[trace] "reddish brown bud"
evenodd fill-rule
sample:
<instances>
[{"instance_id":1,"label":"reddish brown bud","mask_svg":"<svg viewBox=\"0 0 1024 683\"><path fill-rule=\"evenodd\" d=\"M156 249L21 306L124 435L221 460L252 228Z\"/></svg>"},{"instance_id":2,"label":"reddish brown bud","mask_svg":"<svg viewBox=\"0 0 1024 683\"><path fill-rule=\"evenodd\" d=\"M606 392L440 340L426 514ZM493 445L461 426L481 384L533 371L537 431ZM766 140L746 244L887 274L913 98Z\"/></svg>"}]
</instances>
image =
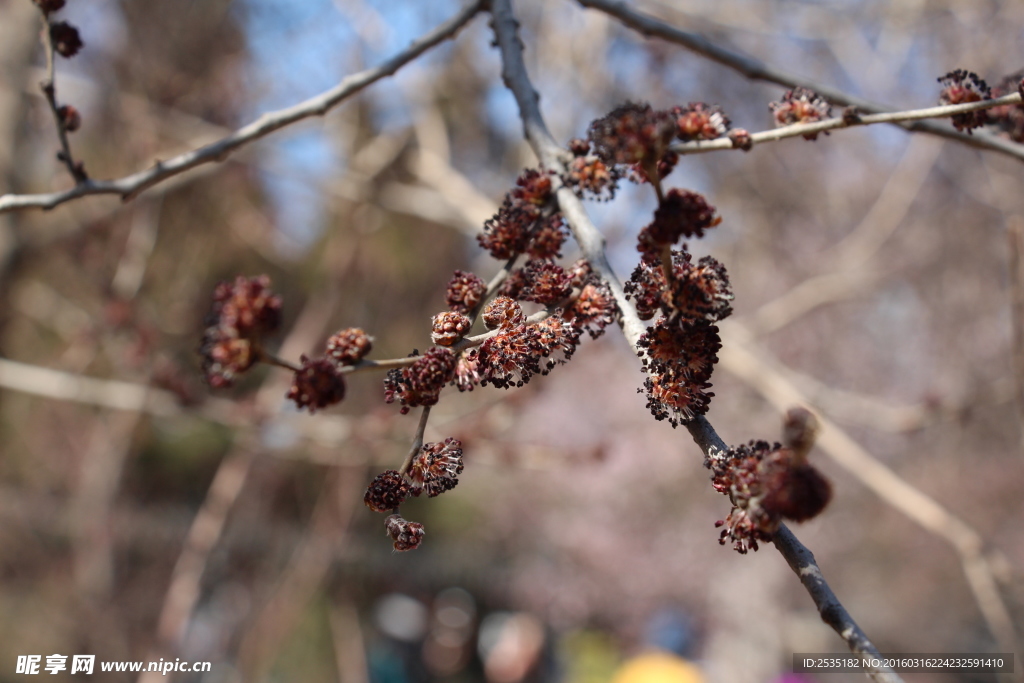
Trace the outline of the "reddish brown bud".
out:
<instances>
[{"instance_id":1,"label":"reddish brown bud","mask_svg":"<svg viewBox=\"0 0 1024 683\"><path fill-rule=\"evenodd\" d=\"M520 292L518 298L527 301L531 301L545 305L553 304L566 298L571 291L571 275L558 265L548 261L532 260L527 263L522 272L525 283Z\"/></svg>"},{"instance_id":2,"label":"reddish brown bud","mask_svg":"<svg viewBox=\"0 0 1024 683\"><path fill-rule=\"evenodd\" d=\"M640 231L638 249L647 260L656 260L664 247L674 244L681 238L702 237L705 230L717 226L721 221L714 207L708 204L706 198L698 193L673 188L666 195L655 211L653 222Z\"/></svg>"},{"instance_id":3,"label":"reddish brown bud","mask_svg":"<svg viewBox=\"0 0 1024 683\"><path fill-rule=\"evenodd\" d=\"M482 319L487 329L508 328L520 325L524 322L524 315L521 307L517 302L506 296L498 296L489 303L483 310Z\"/></svg>"},{"instance_id":4,"label":"reddish brown bud","mask_svg":"<svg viewBox=\"0 0 1024 683\"><path fill-rule=\"evenodd\" d=\"M654 110L649 104L628 103L617 108L606 116L593 122L589 128L588 135L598 156L612 163L625 164L656 164L661 160L677 130L675 119L671 112Z\"/></svg>"},{"instance_id":5,"label":"reddish brown bud","mask_svg":"<svg viewBox=\"0 0 1024 683\"><path fill-rule=\"evenodd\" d=\"M386 519L386 533L392 539L394 550L399 551L407 551L415 549L420 545L425 534L423 524L408 521L395 513Z\"/></svg>"},{"instance_id":6,"label":"reddish brown bud","mask_svg":"<svg viewBox=\"0 0 1024 683\"><path fill-rule=\"evenodd\" d=\"M734 149L740 149L746 152L751 150L753 146L753 141L747 129L737 128L729 131L728 136Z\"/></svg>"},{"instance_id":7,"label":"reddish brown bud","mask_svg":"<svg viewBox=\"0 0 1024 683\"><path fill-rule=\"evenodd\" d=\"M409 485L401 474L395 470L388 470L378 474L368 488L364 496L364 503L375 512L386 512L398 508L409 495L410 489Z\"/></svg>"},{"instance_id":8,"label":"reddish brown bud","mask_svg":"<svg viewBox=\"0 0 1024 683\"><path fill-rule=\"evenodd\" d=\"M259 360L261 338L276 329L280 322L281 299L269 291L270 280L265 276L247 278L239 276L233 283L219 283L214 292L214 300L209 314L200 351L203 361L203 368L207 383L216 388L230 386L238 375L248 369Z\"/></svg>"},{"instance_id":9,"label":"reddish brown bud","mask_svg":"<svg viewBox=\"0 0 1024 683\"><path fill-rule=\"evenodd\" d=\"M78 110L73 105L63 105L58 108L58 112L63 128L68 132L75 132L81 127L81 116Z\"/></svg>"},{"instance_id":10,"label":"reddish brown bud","mask_svg":"<svg viewBox=\"0 0 1024 683\"><path fill-rule=\"evenodd\" d=\"M451 311L445 311L434 316L433 320L431 336L433 343L447 347L451 346L462 338L470 330L471 322L469 318L463 314Z\"/></svg>"},{"instance_id":11,"label":"reddish brown bud","mask_svg":"<svg viewBox=\"0 0 1024 683\"><path fill-rule=\"evenodd\" d=\"M776 127L780 127L800 123L810 123L819 121L829 118L831 111L831 105L823 98L812 90L801 87L786 92L780 101L770 102L769 107L773 114ZM810 133L803 136L806 140L813 140L817 139L817 133Z\"/></svg>"},{"instance_id":12,"label":"reddish brown bud","mask_svg":"<svg viewBox=\"0 0 1024 683\"><path fill-rule=\"evenodd\" d=\"M456 270L447 286L446 297L446 303L451 310L466 314L475 308L483 298L486 291L486 285L482 279L470 272Z\"/></svg>"},{"instance_id":13,"label":"reddish brown bud","mask_svg":"<svg viewBox=\"0 0 1024 683\"><path fill-rule=\"evenodd\" d=\"M710 106L702 102L692 103L685 107L675 106L671 111L676 118L677 126L677 137L683 141L716 139L727 134L731 123L718 105Z\"/></svg>"},{"instance_id":14,"label":"reddish brown bud","mask_svg":"<svg viewBox=\"0 0 1024 683\"><path fill-rule=\"evenodd\" d=\"M348 328L339 331L330 337L327 342L327 356L335 362L341 365L354 365L360 362L372 349L372 340L361 328Z\"/></svg>"},{"instance_id":15,"label":"reddish brown bud","mask_svg":"<svg viewBox=\"0 0 1024 683\"><path fill-rule=\"evenodd\" d=\"M50 29L51 40L55 51L66 58L74 57L84 45L76 28L67 22L57 22L51 24Z\"/></svg>"}]
</instances>

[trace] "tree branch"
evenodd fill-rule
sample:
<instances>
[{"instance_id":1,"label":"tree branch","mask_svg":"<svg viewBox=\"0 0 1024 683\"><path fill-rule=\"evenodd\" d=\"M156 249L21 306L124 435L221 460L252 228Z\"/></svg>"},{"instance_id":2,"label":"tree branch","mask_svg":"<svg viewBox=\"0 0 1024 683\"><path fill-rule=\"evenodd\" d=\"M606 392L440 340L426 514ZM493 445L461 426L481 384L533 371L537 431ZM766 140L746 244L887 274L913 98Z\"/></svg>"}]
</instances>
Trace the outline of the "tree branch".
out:
<instances>
[{"instance_id":1,"label":"tree branch","mask_svg":"<svg viewBox=\"0 0 1024 683\"><path fill-rule=\"evenodd\" d=\"M583 6L604 12L616 18L625 25L649 37L653 36L682 46L713 61L736 71L750 79L774 83L788 88L803 87L813 90L834 104L857 107L858 111L877 114L894 112L893 108L850 95L836 88L779 69L754 58L719 46L700 35L681 30L650 15L633 9L621 0L576 0ZM978 148L1002 153L1024 161L1024 146L989 133L965 134L938 123L927 121L903 121L894 123L909 131L922 132L954 140Z\"/></svg>"},{"instance_id":2,"label":"tree branch","mask_svg":"<svg viewBox=\"0 0 1024 683\"><path fill-rule=\"evenodd\" d=\"M838 129L883 123L900 123L935 118L946 118L959 114L991 108L1004 105L1020 104L1022 100L1020 93L1013 93L1000 98L956 105L939 106L914 110L898 111L865 115L852 114L814 122L794 124L750 134L748 139L751 145ZM699 140L671 144L670 149L679 154L692 154L731 149L739 149L729 137L723 137L712 140ZM1024 146L1013 143L1016 148L1013 155L1024 161Z\"/></svg>"},{"instance_id":3,"label":"tree branch","mask_svg":"<svg viewBox=\"0 0 1024 683\"><path fill-rule=\"evenodd\" d=\"M61 111L56 99L55 74L55 49L51 33L52 24L48 12L40 7L44 25L41 34L46 60L46 75L40 86L54 118L61 149L57 157L66 167L78 187L89 181L83 165L74 161L69 143L67 122Z\"/></svg>"},{"instance_id":4,"label":"tree branch","mask_svg":"<svg viewBox=\"0 0 1024 683\"><path fill-rule=\"evenodd\" d=\"M567 154L552 138L539 111L538 96L529 79L523 58L523 47L517 35L518 24L511 10L510 0L491 0L494 30L501 53L503 79L517 100L527 140L544 167L560 173L565 171L562 160ZM638 350L637 343L645 328L632 305L623 295L621 285L608 263L604 249L604 239L587 215L580 201L572 191L563 186L557 190L557 200L584 254L594 269L611 287L622 313L621 324L625 335L634 350ZM829 625L836 630L854 652L867 651L875 652L871 643L844 609L831 591L818 570L819 583L809 593ZM699 416L686 426L703 453L727 447L704 416ZM804 553L803 557L814 557L790 534L783 537L780 551L789 560L787 553ZM875 680L896 683L901 679L890 671L876 670L871 674ZM802 579L801 565L789 562Z\"/></svg>"},{"instance_id":5,"label":"tree branch","mask_svg":"<svg viewBox=\"0 0 1024 683\"><path fill-rule=\"evenodd\" d=\"M69 190L54 193L0 196L0 213L27 208L51 209L68 201L89 195L115 194L128 201L147 189L167 179L204 164L222 161L234 151L275 131L307 118L322 116L348 98L375 82L396 72L403 66L438 44L452 37L482 9L484 0L476 0L451 19L411 44L408 48L376 67L348 76L333 88L290 107L265 114L253 122L210 144L178 155L166 161L158 161L150 168L116 180L85 180Z\"/></svg>"}]
</instances>

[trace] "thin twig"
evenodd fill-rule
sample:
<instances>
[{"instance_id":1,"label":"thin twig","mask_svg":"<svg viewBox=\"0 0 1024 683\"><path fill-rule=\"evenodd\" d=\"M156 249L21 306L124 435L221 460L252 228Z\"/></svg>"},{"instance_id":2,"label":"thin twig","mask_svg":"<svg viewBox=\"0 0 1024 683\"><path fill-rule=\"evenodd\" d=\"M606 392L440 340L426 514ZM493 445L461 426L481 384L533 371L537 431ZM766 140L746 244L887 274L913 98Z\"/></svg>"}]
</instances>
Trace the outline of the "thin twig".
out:
<instances>
[{"instance_id":1,"label":"thin twig","mask_svg":"<svg viewBox=\"0 0 1024 683\"><path fill-rule=\"evenodd\" d=\"M87 180L68 190L54 193L0 196L0 213L27 208L51 209L70 200L89 195L117 194L126 202L143 191L167 179L204 164L223 161L234 151L275 131L307 118L324 115L343 101L378 80L394 74L400 68L436 45L452 37L482 9L483 0L476 0L451 19L411 44L408 48L376 67L348 76L333 88L293 106L263 115L253 122L212 143L176 156L166 161L158 161L151 168L114 180Z\"/></svg>"},{"instance_id":2,"label":"thin twig","mask_svg":"<svg viewBox=\"0 0 1024 683\"><path fill-rule=\"evenodd\" d=\"M415 458L422 448L425 430L429 417L431 406L423 406L421 413L419 422L408 454L399 471L402 475L407 474Z\"/></svg>"},{"instance_id":3,"label":"thin twig","mask_svg":"<svg viewBox=\"0 0 1024 683\"><path fill-rule=\"evenodd\" d=\"M563 160L567 153L561 149L550 135L538 108L538 97L528 76L522 54L523 48L517 34L517 23L508 0L491 0L494 30L501 53L503 79L517 100L527 140L544 167L559 172L565 172ZM560 207L584 254L596 272L609 284L621 309L623 333L635 351L645 328L635 309L622 292L621 284L608 264L604 248L604 238L590 220L577 197L569 188L562 186L556 191ZM863 633L845 610L840 615L830 605L841 605L821 576L820 588L808 593L819 608L840 616L829 623L853 649L848 633ZM689 432L705 454L715 449L726 449L725 445L705 418L700 416L688 425ZM895 683L901 679L888 671L876 670L876 680ZM873 646L866 636L856 639L856 647L863 649ZM791 548L810 554L794 537Z\"/></svg>"},{"instance_id":4,"label":"thin twig","mask_svg":"<svg viewBox=\"0 0 1024 683\"><path fill-rule=\"evenodd\" d=\"M61 152L56 156L64 164L78 187L88 181L83 164L75 162L71 151L65 117L61 113L56 97L55 74L55 50L51 33L52 24L48 13L40 6L40 11L44 24L41 36L46 58L46 74L44 80L40 83L40 87L48 103L54 119L61 148Z\"/></svg>"},{"instance_id":5,"label":"thin twig","mask_svg":"<svg viewBox=\"0 0 1024 683\"><path fill-rule=\"evenodd\" d=\"M719 46L702 36L681 30L650 15L633 9L623 0L576 0L583 6L604 12L619 19L622 23L646 36L653 36L677 44L740 73L750 79L774 83L788 88L803 87L813 90L835 105L852 106L865 113L893 113L893 108L850 95L840 90L782 70L749 56ZM894 123L910 131L922 132L947 138L978 148L1002 153L1024 161L1024 146L989 133L966 134L935 122L917 120Z\"/></svg>"},{"instance_id":6,"label":"thin twig","mask_svg":"<svg viewBox=\"0 0 1024 683\"><path fill-rule=\"evenodd\" d=\"M799 123L749 134L749 141L752 145L839 129L885 123L897 123L929 119L947 118L959 114L992 108L999 106L1021 104L1021 93L1013 93L999 98L963 104L932 107L914 110L897 111L875 114L838 117L810 123ZM723 137L711 140L700 140L671 144L670 149L679 154L692 154L731 149L739 149L729 137ZM1021 158L1024 159L1024 146L1019 145Z\"/></svg>"}]
</instances>

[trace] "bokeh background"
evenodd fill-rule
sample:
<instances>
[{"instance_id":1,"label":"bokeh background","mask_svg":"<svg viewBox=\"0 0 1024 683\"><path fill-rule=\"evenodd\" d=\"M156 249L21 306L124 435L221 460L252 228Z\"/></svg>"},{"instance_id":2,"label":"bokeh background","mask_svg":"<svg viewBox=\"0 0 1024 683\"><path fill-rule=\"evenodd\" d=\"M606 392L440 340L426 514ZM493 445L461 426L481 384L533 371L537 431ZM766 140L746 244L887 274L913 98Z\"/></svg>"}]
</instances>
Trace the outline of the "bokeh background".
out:
<instances>
[{"instance_id":1,"label":"bokeh background","mask_svg":"<svg viewBox=\"0 0 1024 683\"><path fill-rule=\"evenodd\" d=\"M279 355L314 354L339 327L360 326L375 336L374 358L400 357L429 345L429 318L444 307L444 287L456 267L488 278L501 266L479 251L473 237L522 169L533 163L483 15L457 37L318 120L290 127L218 163L163 183L126 205L108 196L0 216L0 676L13 682L18 654L95 654L98 660L210 660L210 674L172 676L179 681L478 681L655 682L620 666L657 648L700 667L692 680L768 683L790 671L792 653L844 651L773 547L743 557L718 543L714 523L728 513L690 437L645 412L639 363L617 331L583 345L571 363L519 390L446 394L432 413L427 440L456 436L465 444L466 470L452 493L402 507L428 530L421 550L396 554L361 495L375 473L401 463L416 425L384 402L380 375L355 375L343 405L310 417L284 403L288 372L262 366L232 390L214 393L203 384L196 352L214 284L237 275L268 274L285 303ZM794 391L851 441L813 456L836 490L824 515L796 529L846 606L883 652L991 652L1019 648L1024 542L1021 333L1019 256L1024 216L1021 162L950 142L879 126L684 159L666 183L705 192L724 222L690 250L725 262L737 296L709 417L727 443L779 438L780 410ZM378 63L457 11L459 3L367 0L70 0L62 16L80 28L86 49L58 65L58 97L82 110L84 124L71 143L93 177L117 177L218 137L261 114L321 92L348 74ZM1024 4L1010 0L828 0L637 0L635 7L799 74L902 109L933 105L946 71L969 68L993 82L1020 68ZM570 2L516 1L529 68L553 134L565 142L623 100L720 103L738 127L770 128L769 102L783 93ZM39 15L29 0L0 0L0 191L38 192L67 186L49 111L38 90L43 64ZM651 189L625 186L613 202L588 205L623 278L636 263L635 236L655 208ZM854 458L869 454L939 506L938 512ZM984 681L994 676L906 676L907 680ZM95 674L99 680L135 680L136 674ZM836 674L808 680L860 680Z\"/></svg>"}]
</instances>

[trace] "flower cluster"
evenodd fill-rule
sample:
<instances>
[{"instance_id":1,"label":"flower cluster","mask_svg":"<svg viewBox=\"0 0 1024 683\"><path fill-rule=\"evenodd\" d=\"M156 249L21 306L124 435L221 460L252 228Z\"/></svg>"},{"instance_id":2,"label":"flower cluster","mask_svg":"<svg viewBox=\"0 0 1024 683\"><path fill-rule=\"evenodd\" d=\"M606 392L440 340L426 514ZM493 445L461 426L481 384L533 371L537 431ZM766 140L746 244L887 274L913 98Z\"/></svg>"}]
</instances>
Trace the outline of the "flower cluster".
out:
<instances>
[{"instance_id":1,"label":"flower cluster","mask_svg":"<svg viewBox=\"0 0 1024 683\"><path fill-rule=\"evenodd\" d=\"M523 285L520 289L517 298L546 305L554 304L566 298L572 290L571 277L562 267L553 262L533 259L522 270Z\"/></svg>"},{"instance_id":2,"label":"flower cluster","mask_svg":"<svg viewBox=\"0 0 1024 683\"><path fill-rule=\"evenodd\" d=\"M376 512L386 512L397 509L410 493L411 487L403 475L396 470L386 470L376 476L364 495L364 503L372 510Z\"/></svg>"},{"instance_id":3,"label":"flower cluster","mask_svg":"<svg viewBox=\"0 0 1024 683\"><path fill-rule=\"evenodd\" d=\"M409 366L389 371L384 381L386 403L393 403L397 398L402 406L400 413L407 414L412 407L436 405L441 391L454 377L457 359L449 349L435 346L427 350L422 356Z\"/></svg>"},{"instance_id":4,"label":"flower cluster","mask_svg":"<svg viewBox=\"0 0 1024 683\"><path fill-rule=\"evenodd\" d=\"M446 289L446 304L452 311L460 313L467 314L474 310L483 299L486 292L486 283L473 273L456 270Z\"/></svg>"},{"instance_id":5,"label":"flower cluster","mask_svg":"<svg viewBox=\"0 0 1024 683\"><path fill-rule=\"evenodd\" d=\"M704 321L682 322L668 318L662 318L644 334L638 342L644 369L648 376L640 392L647 395L647 406L656 420L668 420L673 427L690 422L699 415L706 413L713 393L706 390L711 387L710 380L721 344L718 327Z\"/></svg>"},{"instance_id":6,"label":"flower cluster","mask_svg":"<svg viewBox=\"0 0 1024 683\"><path fill-rule=\"evenodd\" d=\"M218 388L230 386L238 376L259 361L262 353L261 339L278 328L281 317L281 299L269 291L270 280L266 275L252 278L238 277L233 283L223 282L215 287L213 304L209 314L200 350L205 378L212 387Z\"/></svg>"},{"instance_id":7,"label":"flower cluster","mask_svg":"<svg viewBox=\"0 0 1024 683\"><path fill-rule=\"evenodd\" d=\"M1003 105L986 110L988 123L995 126L1015 142L1024 143L1024 103L1014 105ZM1012 93L1021 91L1022 79L1024 79L1024 72L1018 72L1003 78L992 90L991 94L993 98L999 98Z\"/></svg>"},{"instance_id":8,"label":"flower cluster","mask_svg":"<svg viewBox=\"0 0 1024 683\"><path fill-rule=\"evenodd\" d=\"M739 553L758 550L758 543L769 541L784 519L800 522L813 518L823 510L831 499L831 484L807 460L807 454L812 446L817 427L816 419L807 411L799 408L789 411L784 429L785 445L754 441L708 456L704 465L712 470L712 485L718 491L730 497L732 508L727 518L716 523L722 530L719 541L723 545L729 541Z\"/></svg>"},{"instance_id":9,"label":"flower cluster","mask_svg":"<svg viewBox=\"0 0 1024 683\"><path fill-rule=\"evenodd\" d=\"M337 366L328 358L311 359L301 355L301 368L295 372L292 384L286 397L294 402L298 408L307 408L311 413L315 413L316 409L322 409L340 402L344 399L346 387L343 375L338 372Z\"/></svg>"},{"instance_id":10,"label":"flower cluster","mask_svg":"<svg viewBox=\"0 0 1024 683\"><path fill-rule=\"evenodd\" d=\"M973 72L957 69L937 79L942 86L938 102L942 105L962 104L991 99L991 91L986 82ZM985 110L979 110L974 112L963 113L952 116L952 122L956 130L970 133L973 129L983 126L987 121L987 115Z\"/></svg>"},{"instance_id":11,"label":"flower cluster","mask_svg":"<svg viewBox=\"0 0 1024 683\"><path fill-rule=\"evenodd\" d=\"M567 172L562 176L563 183L573 189L580 198L587 196L600 200L614 198L618 182L621 176L621 171L612 164L607 163L598 155L591 153L590 142L579 138L575 138L569 142L569 147L574 156L568 164Z\"/></svg>"},{"instance_id":12,"label":"flower cluster","mask_svg":"<svg viewBox=\"0 0 1024 683\"><path fill-rule=\"evenodd\" d=\"M339 331L329 338L326 345L327 357L342 366L358 364L372 349L372 340L361 328L348 328Z\"/></svg>"},{"instance_id":13,"label":"flower cluster","mask_svg":"<svg viewBox=\"0 0 1024 683\"><path fill-rule=\"evenodd\" d=\"M592 339L597 339L603 334L606 327L615 323L619 316L620 311L609 286L597 276L592 276L583 283L579 296L563 310L562 317L576 328L587 331Z\"/></svg>"},{"instance_id":14,"label":"flower cluster","mask_svg":"<svg viewBox=\"0 0 1024 683\"><path fill-rule=\"evenodd\" d=\"M410 491L413 496L418 496L425 491L429 497L434 497L455 487L458 482L457 476L464 470L461 442L449 436L444 442L424 444L420 451L413 460L409 470L411 485Z\"/></svg>"},{"instance_id":15,"label":"flower cluster","mask_svg":"<svg viewBox=\"0 0 1024 683\"><path fill-rule=\"evenodd\" d=\"M623 287L627 297L635 301L637 312L642 320L649 320L659 311L667 317L687 322L703 321L716 322L730 316L733 296L725 267L713 257L705 256L695 265L691 262L691 256L687 252L672 250L671 282L666 282L664 264L655 262L641 262Z\"/></svg>"},{"instance_id":16,"label":"flower cluster","mask_svg":"<svg viewBox=\"0 0 1024 683\"><path fill-rule=\"evenodd\" d=\"M566 234L561 214L555 209L551 175L532 169L524 172L517 180L515 188L507 194L497 214L485 222L483 231L478 237L478 243L496 259L509 259L525 252L537 258L553 258L559 256Z\"/></svg>"},{"instance_id":17,"label":"flower cluster","mask_svg":"<svg viewBox=\"0 0 1024 683\"><path fill-rule=\"evenodd\" d=\"M664 197L655 211L653 221L640 232L638 240L638 249L646 260L657 260L664 248L673 245L681 238L703 237L704 231L718 225L721 221L714 207L709 205L705 197L699 193L673 188Z\"/></svg>"},{"instance_id":18,"label":"flower cluster","mask_svg":"<svg viewBox=\"0 0 1024 683\"><path fill-rule=\"evenodd\" d=\"M776 128L800 123L810 123L819 121L829 118L831 113L831 105L823 98L812 90L800 86L791 90L786 91L780 101L774 101L769 104L769 108L772 112ZM802 136L807 140L817 140L817 133L809 133Z\"/></svg>"},{"instance_id":19,"label":"flower cluster","mask_svg":"<svg viewBox=\"0 0 1024 683\"><path fill-rule=\"evenodd\" d=\"M677 136L681 141L710 140L726 136L730 130L731 122L718 105L710 106L702 102L689 103L686 107L678 106L672 108L672 114L676 117L677 131Z\"/></svg>"},{"instance_id":20,"label":"flower cluster","mask_svg":"<svg viewBox=\"0 0 1024 683\"><path fill-rule=\"evenodd\" d=\"M604 117L596 120L589 126L588 137L597 155L607 163L648 166L661 162L668 152L669 145L677 133L677 125L671 111L654 110L649 103L629 103L620 106Z\"/></svg>"}]
</instances>

